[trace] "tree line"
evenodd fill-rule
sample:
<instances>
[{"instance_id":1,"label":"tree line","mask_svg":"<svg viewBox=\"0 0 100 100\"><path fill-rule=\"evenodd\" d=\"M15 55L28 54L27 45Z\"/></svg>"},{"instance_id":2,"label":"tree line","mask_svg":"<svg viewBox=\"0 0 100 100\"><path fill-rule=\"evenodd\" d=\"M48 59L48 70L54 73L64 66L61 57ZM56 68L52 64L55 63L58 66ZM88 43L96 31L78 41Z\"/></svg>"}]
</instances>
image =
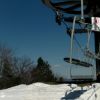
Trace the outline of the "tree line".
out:
<instances>
[{"instance_id":1,"label":"tree line","mask_svg":"<svg viewBox=\"0 0 100 100\"><path fill-rule=\"evenodd\" d=\"M16 85L23 84L30 84L34 82L55 82L55 83L59 81L63 81L63 78L61 77L59 78L55 77L54 73L52 72L50 64L46 61L44 61L42 57L39 57L37 60L37 64L33 64L35 63L30 59L32 58L26 57L16 57L13 53L12 49L0 44L0 89L8 88Z\"/></svg>"}]
</instances>

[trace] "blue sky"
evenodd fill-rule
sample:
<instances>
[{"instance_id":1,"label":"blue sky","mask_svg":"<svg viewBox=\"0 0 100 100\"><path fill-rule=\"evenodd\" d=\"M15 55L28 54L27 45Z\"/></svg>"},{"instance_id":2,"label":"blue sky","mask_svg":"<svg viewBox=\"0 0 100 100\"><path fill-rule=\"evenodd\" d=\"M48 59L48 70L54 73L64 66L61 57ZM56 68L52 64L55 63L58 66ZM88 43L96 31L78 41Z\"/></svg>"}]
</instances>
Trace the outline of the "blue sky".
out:
<instances>
[{"instance_id":1,"label":"blue sky","mask_svg":"<svg viewBox=\"0 0 100 100\"><path fill-rule=\"evenodd\" d=\"M58 26L55 22L54 18L54 14L52 11L42 4L41 0L0 0L0 42L6 44L10 47L15 50L15 53L19 56L27 56L31 57L35 62L39 56L43 57L46 60L53 66L54 66L53 69L59 72L67 71L66 70L66 66L69 66L63 60L63 58L67 56L69 53L69 38L66 34L65 31L66 31L64 26Z\"/></svg>"}]
</instances>

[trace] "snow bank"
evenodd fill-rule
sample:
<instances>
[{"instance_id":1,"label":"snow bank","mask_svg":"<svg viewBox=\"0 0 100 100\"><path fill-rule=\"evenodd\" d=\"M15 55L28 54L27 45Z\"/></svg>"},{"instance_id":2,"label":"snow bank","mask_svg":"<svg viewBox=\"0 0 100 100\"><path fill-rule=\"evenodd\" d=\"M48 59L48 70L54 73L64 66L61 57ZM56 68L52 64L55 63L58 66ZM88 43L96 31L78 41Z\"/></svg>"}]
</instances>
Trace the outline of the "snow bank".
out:
<instances>
[{"instance_id":1,"label":"snow bank","mask_svg":"<svg viewBox=\"0 0 100 100\"><path fill-rule=\"evenodd\" d=\"M93 84L90 86L80 87L74 84L66 84L54 85L50 85L42 83L33 83L35 84L27 85L21 85L7 89L3 90L0 90L0 100L69 100L67 99L72 100L100 100L100 94L99 96L100 90L100 85L99 83Z\"/></svg>"}]
</instances>

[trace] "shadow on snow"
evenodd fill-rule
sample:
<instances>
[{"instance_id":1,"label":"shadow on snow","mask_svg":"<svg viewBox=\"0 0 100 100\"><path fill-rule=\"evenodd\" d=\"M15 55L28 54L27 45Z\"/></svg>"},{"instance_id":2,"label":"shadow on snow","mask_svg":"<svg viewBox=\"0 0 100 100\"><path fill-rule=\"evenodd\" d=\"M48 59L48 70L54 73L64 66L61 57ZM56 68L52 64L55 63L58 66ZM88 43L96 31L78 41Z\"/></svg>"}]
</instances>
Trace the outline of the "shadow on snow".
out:
<instances>
[{"instance_id":1,"label":"shadow on snow","mask_svg":"<svg viewBox=\"0 0 100 100\"><path fill-rule=\"evenodd\" d=\"M62 97L61 100L74 100L78 98L79 96L80 98L80 94L81 95L85 92L87 91L85 90L77 90L73 91L67 94L68 90L67 92L66 90L65 97Z\"/></svg>"}]
</instances>

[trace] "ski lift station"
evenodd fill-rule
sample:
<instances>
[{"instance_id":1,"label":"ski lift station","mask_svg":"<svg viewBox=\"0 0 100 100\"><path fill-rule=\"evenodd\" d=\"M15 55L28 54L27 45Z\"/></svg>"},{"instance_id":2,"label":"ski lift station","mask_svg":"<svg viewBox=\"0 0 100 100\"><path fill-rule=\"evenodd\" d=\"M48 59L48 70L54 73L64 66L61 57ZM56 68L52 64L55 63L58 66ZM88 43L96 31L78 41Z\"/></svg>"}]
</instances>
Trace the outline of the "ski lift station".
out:
<instances>
[{"instance_id":1,"label":"ski lift station","mask_svg":"<svg viewBox=\"0 0 100 100\"><path fill-rule=\"evenodd\" d=\"M100 1L98 0L42 0L43 4L44 4L49 8L55 13L55 20L58 25L60 25L64 24L66 28L67 37L68 35L70 38L70 50L69 55L66 55L66 57L64 59L65 62L70 64L70 76L72 80L96 80L98 76L100 76L100 39ZM86 37L85 38L86 42L84 48L83 46L79 40L79 38L78 36L79 34L82 39L85 33ZM94 48L91 48L91 45L93 45L91 41L91 37L93 37L94 44ZM73 52L76 51L74 50L76 45L79 50L80 51L76 50L77 52ZM75 53L78 54L79 52L79 56L75 56ZM80 59L79 57L80 55Z\"/></svg>"}]
</instances>

